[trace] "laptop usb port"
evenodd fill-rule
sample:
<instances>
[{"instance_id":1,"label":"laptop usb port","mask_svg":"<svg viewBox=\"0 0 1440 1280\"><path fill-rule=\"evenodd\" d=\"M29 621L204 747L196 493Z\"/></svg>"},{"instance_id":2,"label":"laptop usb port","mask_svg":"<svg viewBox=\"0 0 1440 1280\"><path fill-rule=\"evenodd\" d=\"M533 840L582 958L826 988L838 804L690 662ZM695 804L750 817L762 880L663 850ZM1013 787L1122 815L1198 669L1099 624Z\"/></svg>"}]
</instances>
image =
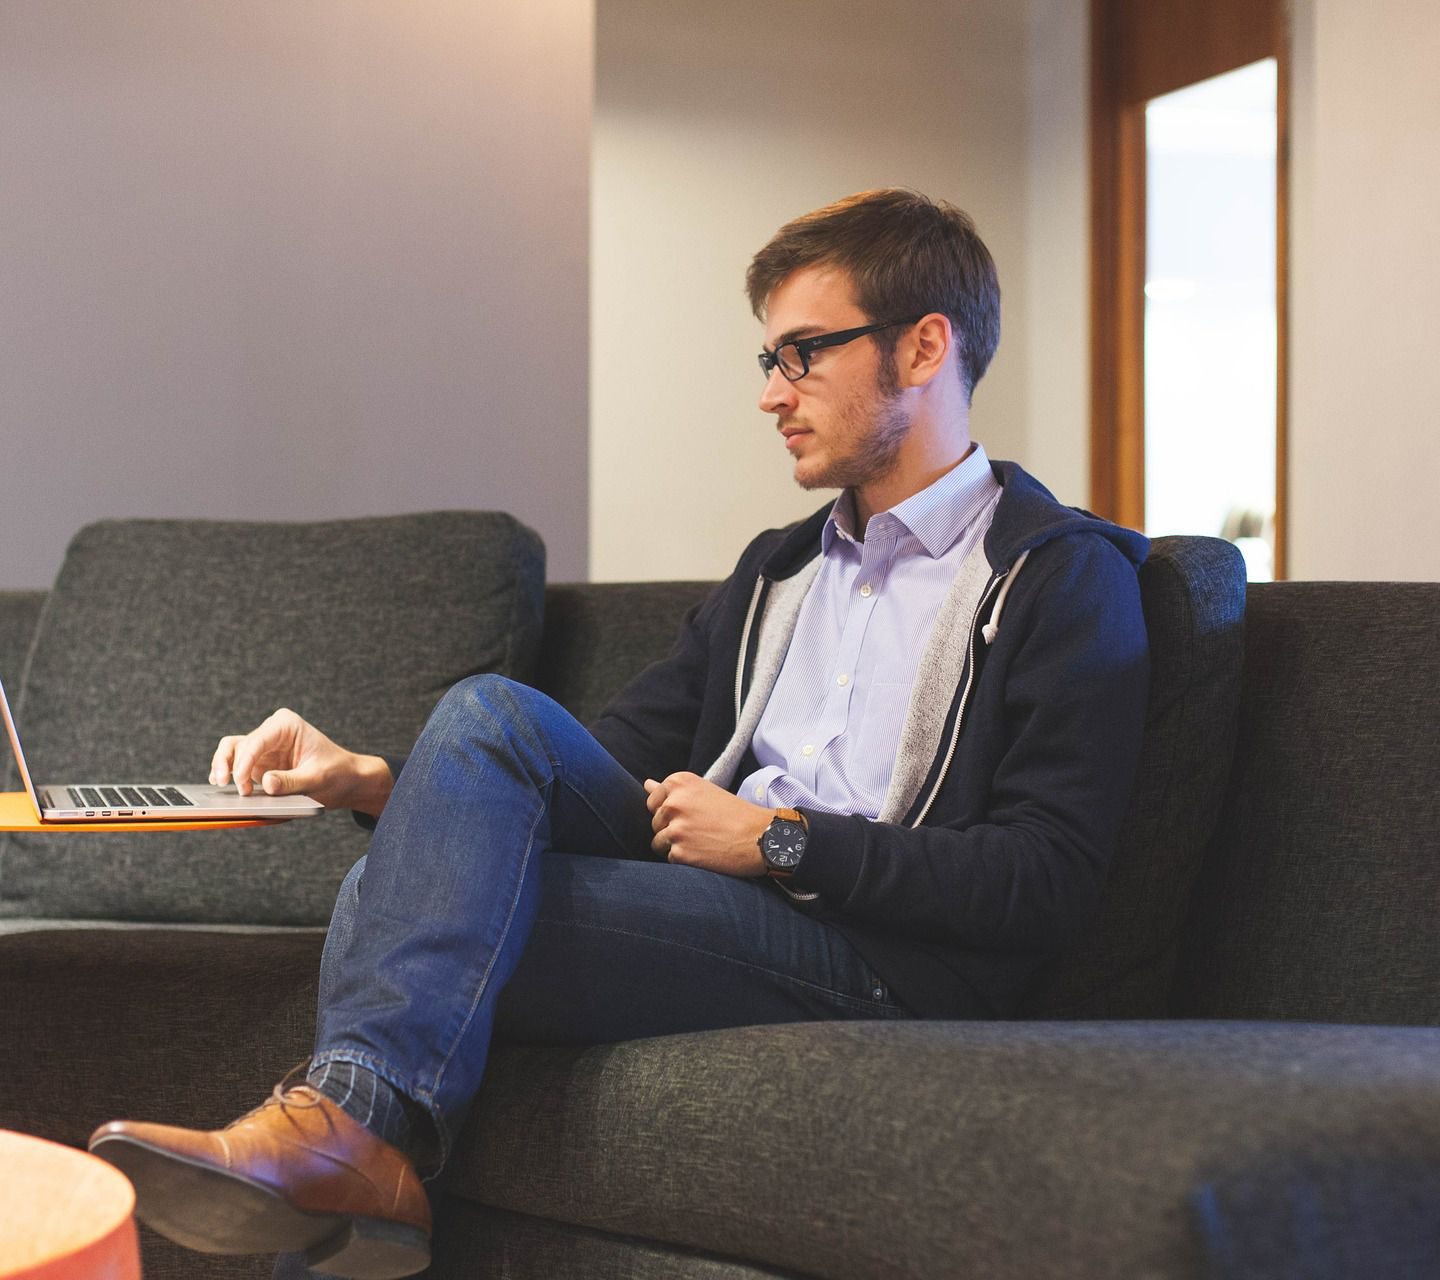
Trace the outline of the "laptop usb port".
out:
<instances>
[{"instance_id":1,"label":"laptop usb port","mask_svg":"<svg viewBox=\"0 0 1440 1280\"><path fill-rule=\"evenodd\" d=\"M123 810L121 811L117 811L117 816L125 817L126 816L133 816L133 811Z\"/></svg>"}]
</instances>

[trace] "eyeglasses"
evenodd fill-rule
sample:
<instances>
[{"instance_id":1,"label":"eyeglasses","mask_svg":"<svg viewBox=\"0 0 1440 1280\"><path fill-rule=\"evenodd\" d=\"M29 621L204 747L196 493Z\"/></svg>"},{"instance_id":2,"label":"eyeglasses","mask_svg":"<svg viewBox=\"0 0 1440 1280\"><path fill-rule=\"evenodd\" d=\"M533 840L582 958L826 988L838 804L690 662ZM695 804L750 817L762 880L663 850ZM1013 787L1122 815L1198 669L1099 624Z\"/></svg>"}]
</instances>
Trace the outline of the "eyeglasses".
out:
<instances>
[{"instance_id":1,"label":"eyeglasses","mask_svg":"<svg viewBox=\"0 0 1440 1280\"><path fill-rule=\"evenodd\" d=\"M806 376L810 370L810 357L815 351L847 344L861 337L889 328L916 323L922 316L917 316L905 319L888 321L830 333L797 339L778 345L774 351L762 351L757 358L766 379L777 366L788 381L795 382Z\"/></svg>"}]
</instances>

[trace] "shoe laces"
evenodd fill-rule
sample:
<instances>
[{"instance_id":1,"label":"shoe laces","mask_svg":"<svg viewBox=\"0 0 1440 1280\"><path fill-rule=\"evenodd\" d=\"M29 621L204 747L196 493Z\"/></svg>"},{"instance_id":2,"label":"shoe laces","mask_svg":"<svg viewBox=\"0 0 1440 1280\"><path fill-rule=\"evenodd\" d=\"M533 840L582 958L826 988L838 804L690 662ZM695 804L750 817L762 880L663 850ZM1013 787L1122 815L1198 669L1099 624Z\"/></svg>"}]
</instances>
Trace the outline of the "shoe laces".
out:
<instances>
[{"instance_id":1,"label":"shoe laces","mask_svg":"<svg viewBox=\"0 0 1440 1280\"><path fill-rule=\"evenodd\" d=\"M297 1076L303 1085L311 1060L306 1059L292 1067L273 1088L270 1095L260 1104L230 1123L226 1128L232 1128L269 1107L308 1109L319 1105L321 1096L317 1091L311 1090L312 1096L299 1095L296 1084Z\"/></svg>"}]
</instances>

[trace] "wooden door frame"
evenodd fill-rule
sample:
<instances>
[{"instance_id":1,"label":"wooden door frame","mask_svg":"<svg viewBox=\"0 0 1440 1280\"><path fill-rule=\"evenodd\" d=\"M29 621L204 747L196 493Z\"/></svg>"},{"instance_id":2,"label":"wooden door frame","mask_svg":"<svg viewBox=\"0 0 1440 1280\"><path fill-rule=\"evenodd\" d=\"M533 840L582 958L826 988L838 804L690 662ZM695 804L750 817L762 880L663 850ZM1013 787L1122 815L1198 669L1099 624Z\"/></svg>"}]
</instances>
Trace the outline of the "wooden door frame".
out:
<instances>
[{"instance_id":1,"label":"wooden door frame","mask_svg":"<svg viewBox=\"0 0 1440 1280\"><path fill-rule=\"evenodd\" d=\"M1144 457L1145 105L1150 98L1270 56L1277 59L1277 348L1275 577L1284 577L1287 550L1288 374L1289 39L1285 0L1091 0L1090 57L1091 376L1091 507L1095 512L1132 528L1144 525Z\"/></svg>"}]
</instances>

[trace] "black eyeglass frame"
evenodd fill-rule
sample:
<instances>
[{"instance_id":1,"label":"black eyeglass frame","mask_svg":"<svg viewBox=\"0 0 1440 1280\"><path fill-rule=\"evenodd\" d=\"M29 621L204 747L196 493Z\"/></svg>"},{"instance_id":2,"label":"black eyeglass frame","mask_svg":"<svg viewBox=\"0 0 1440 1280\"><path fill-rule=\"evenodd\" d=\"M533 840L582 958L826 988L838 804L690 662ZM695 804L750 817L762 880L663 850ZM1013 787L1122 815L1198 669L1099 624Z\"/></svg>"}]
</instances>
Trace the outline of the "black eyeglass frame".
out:
<instances>
[{"instance_id":1,"label":"black eyeglass frame","mask_svg":"<svg viewBox=\"0 0 1440 1280\"><path fill-rule=\"evenodd\" d=\"M780 344L772 351L762 351L757 357L762 373L768 378L777 366L786 380L793 383L807 376L810 371L810 356L816 351L848 344L857 339L889 328L917 323L927 312L909 318L886 321L835 332L797 339ZM781 361L780 353L787 347L793 348L800 363L801 372L792 377Z\"/></svg>"}]
</instances>

